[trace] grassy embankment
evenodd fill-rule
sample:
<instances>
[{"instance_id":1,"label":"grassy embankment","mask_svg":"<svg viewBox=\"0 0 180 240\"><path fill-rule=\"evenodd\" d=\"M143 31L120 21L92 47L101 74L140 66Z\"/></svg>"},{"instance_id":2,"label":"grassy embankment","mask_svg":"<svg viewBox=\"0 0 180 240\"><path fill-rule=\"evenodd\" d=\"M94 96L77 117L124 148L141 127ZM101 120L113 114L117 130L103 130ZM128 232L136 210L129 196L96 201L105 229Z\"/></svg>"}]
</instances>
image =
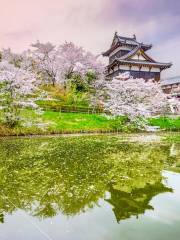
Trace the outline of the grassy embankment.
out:
<instances>
[{"instance_id":1,"label":"grassy embankment","mask_svg":"<svg viewBox=\"0 0 180 240\"><path fill-rule=\"evenodd\" d=\"M161 128L159 129L174 131L180 131L180 117L174 118L162 117L158 117L160 118L153 118L149 120L150 125L154 126L158 126Z\"/></svg>"},{"instance_id":2,"label":"grassy embankment","mask_svg":"<svg viewBox=\"0 0 180 240\"><path fill-rule=\"evenodd\" d=\"M18 126L12 129L8 128L1 124L0 125L0 136L7 135L16 135L39 134L48 134L65 133L69 133L90 132L101 132L114 131L118 129L121 131L124 124L122 123L124 122L123 118L109 119L102 115L94 114L72 113L62 113L50 111L45 111L41 116L37 116L34 111L30 110L24 110L21 115L24 119L26 124L23 126Z\"/></svg>"},{"instance_id":3,"label":"grassy embankment","mask_svg":"<svg viewBox=\"0 0 180 240\"><path fill-rule=\"evenodd\" d=\"M0 136L17 135L53 134L64 133L70 133L93 132L113 132L117 131L122 132L137 132L137 128L135 126L127 124L125 118L121 117L117 118L113 118L107 117L101 114L71 113L64 113L49 111L44 111L42 115L38 115L32 110L23 110L21 115L24 120L21 125L11 129L0 123ZM150 124L154 126L159 126L162 130L166 130L179 131L180 129L180 118L175 119L163 118L158 118L156 119L154 118L149 120Z\"/></svg>"}]
</instances>

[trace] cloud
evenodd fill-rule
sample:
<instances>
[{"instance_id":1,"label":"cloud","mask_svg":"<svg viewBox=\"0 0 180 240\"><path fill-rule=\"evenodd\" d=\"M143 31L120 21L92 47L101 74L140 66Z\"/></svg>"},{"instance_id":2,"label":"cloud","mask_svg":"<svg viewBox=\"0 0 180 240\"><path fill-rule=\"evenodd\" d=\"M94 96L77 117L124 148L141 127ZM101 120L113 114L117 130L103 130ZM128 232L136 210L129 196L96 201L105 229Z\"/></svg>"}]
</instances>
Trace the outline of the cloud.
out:
<instances>
[{"instance_id":1,"label":"cloud","mask_svg":"<svg viewBox=\"0 0 180 240\"><path fill-rule=\"evenodd\" d=\"M113 2L108 1L108 3L102 11L102 17L103 21L107 24L111 24L113 22L114 26L126 26L126 31L129 32L135 31L143 37L147 37L154 38L156 42L162 41L163 38L168 39L180 34L178 30L178 27L180 23L180 0L173 0L173 2L168 0L140 0L142 1L136 0L114 0Z\"/></svg>"},{"instance_id":2,"label":"cloud","mask_svg":"<svg viewBox=\"0 0 180 240\"><path fill-rule=\"evenodd\" d=\"M166 0L115 0L38 0L0 0L1 7L0 24L0 47L10 47L17 51L21 51L29 47L30 44L38 39L44 42L51 41L56 44L64 42L65 40L74 42L95 53L99 53L107 49L111 43L114 32L116 30L123 35L131 36L136 33L138 40L155 44L157 50L154 54L159 53L158 58L164 58L163 61L167 61L172 60L176 66L179 62L178 54L173 54L169 49L176 44L177 49L180 50L177 39L180 39L180 33L178 29L180 22L180 0L174 0L173 1ZM176 69L173 74L180 74L180 70ZM165 46L166 50L167 54L163 52L162 46Z\"/></svg>"}]
</instances>

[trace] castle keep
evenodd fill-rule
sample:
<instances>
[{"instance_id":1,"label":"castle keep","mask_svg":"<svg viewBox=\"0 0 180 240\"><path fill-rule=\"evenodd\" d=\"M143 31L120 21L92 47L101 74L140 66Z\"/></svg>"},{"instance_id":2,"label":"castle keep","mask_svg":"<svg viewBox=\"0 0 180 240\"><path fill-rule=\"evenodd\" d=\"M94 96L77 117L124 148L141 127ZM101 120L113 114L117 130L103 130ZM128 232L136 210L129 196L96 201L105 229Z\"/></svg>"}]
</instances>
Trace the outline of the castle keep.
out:
<instances>
[{"instance_id":1,"label":"castle keep","mask_svg":"<svg viewBox=\"0 0 180 240\"><path fill-rule=\"evenodd\" d=\"M135 78L153 79L156 81L160 81L160 75L162 70L166 69L171 67L172 63L166 63L158 62L151 58L147 53L148 50L152 48L152 45L142 43L138 42L135 35L132 38L119 36L117 32L116 32L113 39L111 46L107 51L103 53L103 56L109 57L109 63L106 69L106 77L111 78L125 72L130 72L131 76Z\"/></svg>"}]
</instances>

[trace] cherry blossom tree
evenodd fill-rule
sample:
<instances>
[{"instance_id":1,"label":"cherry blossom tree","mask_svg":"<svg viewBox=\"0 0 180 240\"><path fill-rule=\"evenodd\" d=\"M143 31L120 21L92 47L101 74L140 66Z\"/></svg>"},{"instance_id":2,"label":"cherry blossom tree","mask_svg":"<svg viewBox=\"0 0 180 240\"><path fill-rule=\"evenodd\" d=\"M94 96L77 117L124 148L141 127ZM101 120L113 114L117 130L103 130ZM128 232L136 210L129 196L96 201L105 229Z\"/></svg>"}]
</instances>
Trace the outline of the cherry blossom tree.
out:
<instances>
[{"instance_id":1,"label":"cherry blossom tree","mask_svg":"<svg viewBox=\"0 0 180 240\"><path fill-rule=\"evenodd\" d=\"M170 108L172 113L175 114L179 114L180 112L180 103L179 99L178 99L174 96L173 96L169 98Z\"/></svg>"},{"instance_id":2,"label":"cherry blossom tree","mask_svg":"<svg viewBox=\"0 0 180 240\"><path fill-rule=\"evenodd\" d=\"M48 82L52 82L53 86L56 83L66 83L68 79L71 79L73 75L77 75L83 78L88 72L93 72L98 79L102 75L104 71L104 67L102 63L98 60L98 56L95 56L89 52L87 52L81 47L76 46L71 42L67 42L57 47L48 42L49 43L41 43L38 41L37 43L30 45L35 49L33 52L35 60L38 64L39 68L44 74L45 80Z\"/></svg>"},{"instance_id":3,"label":"cherry blossom tree","mask_svg":"<svg viewBox=\"0 0 180 240\"><path fill-rule=\"evenodd\" d=\"M52 83L54 86L56 82L60 82L61 81L60 77L59 72L60 67L58 59L58 54L55 46L50 43L51 42L43 43L42 43L38 41L37 42L31 45L35 50L32 52L31 53L34 60L34 69L36 73L38 78L40 79L45 83Z\"/></svg>"},{"instance_id":4,"label":"cherry blossom tree","mask_svg":"<svg viewBox=\"0 0 180 240\"><path fill-rule=\"evenodd\" d=\"M79 76L83 76L89 71L93 71L96 75L100 74L104 71L104 67L102 63L98 60L98 56L94 56L91 52L87 52L81 47L79 47L75 45L71 42L65 42L64 44L60 45L58 49L60 58L62 65L62 71L65 78L71 78L72 74L75 73L81 75Z\"/></svg>"},{"instance_id":5,"label":"cherry blossom tree","mask_svg":"<svg viewBox=\"0 0 180 240\"><path fill-rule=\"evenodd\" d=\"M2 57L2 60L6 61L11 64L12 64L17 67L21 67L21 64L23 60L23 55L21 54L19 54L12 52L13 51L9 48L5 49L2 49L1 53Z\"/></svg>"},{"instance_id":6,"label":"cherry blossom tree","mask_svg":"<svg viewBox=\"0 0 180 240\"><path fill-rule=\"evenodd\" d=\"M37 64L34 58L31 50L27 50L22 52L23 53L17 53L19 54L12 52L13 51L9 48L7 49L2 49L1 54L1 60L4 61L8 62L10 64L14 65L14 66L30 72L35 73L37 70Z\"/></svg>"},{"instance_id":7,"label":"cherry blossom tree","mask_svg":"<svg viewBox=\"0 0 180 240\"><path fill-rule=\"evenodd\" d=\"M159 83L151 81L153 80L146 81L143 79L134 79L130 77L129 73L124 73L126 74L121 74L113 79L112 81L107 83L106 87L107 91L107 98L104 104L106 110L110 111L113 115L118 116L122 115L128 117L132 121L136 120L139 118L147 118L155 114L160 114L168 112L170 107L166 94L164 94Z\"/></svg>"},{"instance_id":8,"label":"cherry blossom tree","mask_svg":"<svg viewBox=\"0 0 180 240\"><path fill-rule=\"evenodd\" d=\"M38 84L36 79L33 74L18 67L16 67L12 64L10 64L6 61L2 61L1 63L0 61L0 98L2 109L4 113L5 121L8 125L12 127L16 125L20 119L19 114L20 108L29 106L30 105L32 107L36 107L35 102L34 104L33 100L30 101L28 97L36 88L37 84Z\"/></svg>"}]
</instances>

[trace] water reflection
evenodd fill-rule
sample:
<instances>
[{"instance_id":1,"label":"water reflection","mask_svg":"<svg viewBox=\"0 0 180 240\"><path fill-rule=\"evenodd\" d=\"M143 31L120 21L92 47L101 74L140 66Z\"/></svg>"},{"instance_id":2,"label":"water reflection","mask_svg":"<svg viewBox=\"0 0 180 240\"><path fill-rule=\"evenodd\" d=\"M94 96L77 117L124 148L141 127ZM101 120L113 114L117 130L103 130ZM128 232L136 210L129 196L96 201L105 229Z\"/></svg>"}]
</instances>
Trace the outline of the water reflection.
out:
<instances>
[{"instance_id":1,"label":"water reflection","mask_svg":"<svg viewBox=\"0 0 180 240\"><path fill-rule=\"evenodd\" d=\"M135 215L138 219L139 214L144 214L146 210L154 210L153 206L149 204L152 198L157 195L161 193L168 192L172 192L172 189L165 186L160 182L158 182L153 185L148 185L143 188L138 189L138 188L134 189L129 193L112 189L110 191L111 195L110 199L105 200L113 206L113 211L115 215L116 219L118 223L122 220L128 219L129 218Z\"/></svg>"},{"instance_id":2,"label":"water reflection","mask_svg":"<svg viewBox=\"0 0 180 240\"><path fill-rule=\"evenodd\" d=\"M153 197L161 193L174 191L163 183L162 169L173 167L178 167L177 163L180 158L179 144L141 144L121 143L118 137L102 136L98 137L92 136L90 137L54 138L49 139L3 140L0 146L0 207L0 222L3 223L5 214L12 213L18 209L24 210L28 213L39 218L51 218L62 212L65 216L74 216L87 211L98 204L99 199L105 198L105 193L109 192L110 197L104 200L111 205L115 216L118 222L125 219L142 214L149 209L153 210L150 201Z\"/></svg>"}]
</instances>

